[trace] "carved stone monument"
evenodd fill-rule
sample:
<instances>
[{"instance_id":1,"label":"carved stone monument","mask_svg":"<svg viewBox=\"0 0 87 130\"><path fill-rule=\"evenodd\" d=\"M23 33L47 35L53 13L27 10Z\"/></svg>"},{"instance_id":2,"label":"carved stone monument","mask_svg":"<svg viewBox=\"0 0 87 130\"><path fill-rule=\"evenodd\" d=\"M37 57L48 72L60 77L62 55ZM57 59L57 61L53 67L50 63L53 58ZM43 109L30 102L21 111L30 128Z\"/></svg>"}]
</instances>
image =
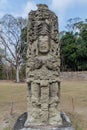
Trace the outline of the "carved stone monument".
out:
<instances>
[{"instance_id":1,"label":"carved stone monument","mask_svg":"<svg viewBox=\"0 0 87 130\"><path fill-rule=\"evenodd\" d=\"M36 11L31 11L29 15L28 26L28 40L27 59L27 65L26 72L27 76L28 92L28 116L27 123L33 125L53 124L57 125L58 124L62 124L62 120L61 119L59 110L60 94L60 82L59 78L60 70L60 58L59 51L58 32L58 26L57 17L54 13L50 11L46 5L40 5L42 4L38 5L38 10Z\"/></svg>"},{"instance_id":2,"label":"carved stone monument","mask_svg":"<svg viewBox=\"0 0 87 130\"><path fill-rule=\"evenodd\" d=\"M47 5L44 5L40 4L36 6L39 8L35 11L31 11L29 14L28 24L27 37L28 44L27 53L27 58L26 71L28 90L27 96L28 100L27 102L28 106L28 112L27 119L25 123L25 126L23 130L53 130L74 130L73 128L69 127L71 125L69 121L68 122L66 116L62 112L61 115L59 110L60 98L60 78L59 80L60 72L60 50L58 36L58 20L57 16L53 12L49 10ZM64 126L64 121L69 124L67 129Z\"/></svg>"}]
</instances>

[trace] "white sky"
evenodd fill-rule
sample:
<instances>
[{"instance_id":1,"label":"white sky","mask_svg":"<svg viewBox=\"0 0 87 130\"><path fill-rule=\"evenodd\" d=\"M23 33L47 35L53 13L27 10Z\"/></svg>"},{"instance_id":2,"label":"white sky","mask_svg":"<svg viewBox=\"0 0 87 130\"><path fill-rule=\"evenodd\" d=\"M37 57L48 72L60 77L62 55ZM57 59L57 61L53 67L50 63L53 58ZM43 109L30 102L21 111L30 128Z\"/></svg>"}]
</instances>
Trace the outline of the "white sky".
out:
<instances>
[{"instance_id":1,"label":"white sky","mask_svg":"<svg viewBox=\"0 0 87 130\"><path fill-rule=\"evenodd\" d=\"M87 9L87 0L0 0L0 17L1 17L5 14L7 14L5 13L11 14L15 16L18 16L27 17L29 11L30 13L30 10L36 10L37 6L36 8L36 4L43 3L48 5L51 10L55 12L59 19L59 26L60 30L64 30L64 28L68 19L78 17L82 18L82 20L86 19L87 17L87 13L86 15Z\"/></svg>"}]
</instances>

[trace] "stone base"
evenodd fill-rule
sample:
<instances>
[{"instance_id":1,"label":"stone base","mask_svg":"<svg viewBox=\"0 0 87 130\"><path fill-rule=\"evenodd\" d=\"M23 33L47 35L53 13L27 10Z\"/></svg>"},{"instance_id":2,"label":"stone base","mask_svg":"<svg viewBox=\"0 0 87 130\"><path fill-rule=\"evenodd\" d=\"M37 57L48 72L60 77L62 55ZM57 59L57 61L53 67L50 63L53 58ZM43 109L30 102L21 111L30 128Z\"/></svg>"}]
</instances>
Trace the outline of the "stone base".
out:
<instances>
[{"instance_id":1,"label":"stone base","mask_svg":"<svg viewBox=\"0 0 87 130\"><path fill-rule=\"evenodd\" d=\"M63 112L61 112L62 124L61 126L53 126L49 125L43 126L29 126L25 127L24 125L27 119L27 112L23 114L18 118L18 119L14 126L13 130L75 130L72 125L67 115Z\"/></svg>"},{"instance_id":2,"label":"stone base","mask_svg":"<svg viewBox=\"0 0 87 130\"><path fill-rule=\"evenodd\" d=\"M48 128L44 127L46 128L40 128L36 129L32 128L24 128L19 130L76 130L72 127L67 127L55 128L50 128L46 127Z\"/></svg>"}]
</instances>

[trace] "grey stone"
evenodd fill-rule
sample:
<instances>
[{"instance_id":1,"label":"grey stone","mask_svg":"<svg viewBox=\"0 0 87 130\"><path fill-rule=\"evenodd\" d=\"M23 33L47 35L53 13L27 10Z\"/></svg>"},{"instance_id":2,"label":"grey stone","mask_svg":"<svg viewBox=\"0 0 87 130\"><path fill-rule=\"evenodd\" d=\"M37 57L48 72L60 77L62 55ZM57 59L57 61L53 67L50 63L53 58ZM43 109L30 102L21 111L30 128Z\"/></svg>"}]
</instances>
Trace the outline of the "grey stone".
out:
<instances>
[{"instance_id":1,"label":"grey stone","mask_svg":"<svg viewBox=\"0 0 87 130\"><path fill-rule=\"evenodd\" d=\"M24 124L27 118L27 112L23 113L20 117L19 116L13 128L13 130L19 130L23 128L24 128Z\"/></svg>"},{"instance_id":2,"label":"grey stone","mask_svg":"<svg viewBox=\"0 0 87 130\"><path fill-rule=\"evenodd\" d=\"M24 128L20 130L76 130L72 127L62 127L60 128L52 128L48 129L50 128L46 129L48 128L42 129L38 129L26 128L28 129Z\"/></svg>"},{"instance_id":3,"label":"grey stone","mask_svg":"<svg viewBox=\"0 0 87 130\"><path fill-rule=\"evenodd\" d=\"M72 125L70 120L67 115L63 112L61 112L61 115L60 115L62 119L62 125L58 126L60 125L54 125L56 126L52 125L47 125L49 124L45 125L33 125L31 126L32 125L25 127L24 125L27 118L27 113L22 114L17 120L16 124L14 126L13 130L75 130Z\"/></svg>"},{"instance_id":4,"label":"grey stone","mask_svg":"<svg viewBox=\"0 0 87 130\"><path fill-rule=\"evenodd\" d=\"M60 100L60 82L59 78L60 74L60 54L59 50L58 29L58 22L57 17L53 12L49 10L48 6L43 4L41 4L37 5L38 9L36 11L32 11L29 13L28 28L27 33L28 31L28 39L27 58L27 63L26 70L28 89L28 115L27 120L25 124L25 126L28 126L29 124L34 125L43 125L47 124L54 125L60 125L62 124L62 120L60 116L59 106Z\"/></svg>"}]
</instances>

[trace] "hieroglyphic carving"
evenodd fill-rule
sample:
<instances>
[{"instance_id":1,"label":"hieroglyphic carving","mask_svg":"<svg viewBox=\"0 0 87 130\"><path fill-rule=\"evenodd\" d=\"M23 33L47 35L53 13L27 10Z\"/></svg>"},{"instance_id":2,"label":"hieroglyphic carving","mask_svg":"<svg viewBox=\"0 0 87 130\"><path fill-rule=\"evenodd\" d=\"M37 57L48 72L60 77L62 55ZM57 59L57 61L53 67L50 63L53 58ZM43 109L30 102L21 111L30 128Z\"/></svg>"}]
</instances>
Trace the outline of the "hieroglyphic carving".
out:
<instances>
[{"instance_id":1,"label":"hieroglyphic carving","mask_svg":"<svg viewBox=\"0 0 87 130\"><path fill-rule=\"evenodd\" d=\"M48 9L47 5L38 4L38 8L36 11L32 11L29 13L28 28L28 40L27 59L27 66L26 71L28 87L28 118L26 124L40 125L43 124L52 124L56 125L61 124L61 119L59 109L59 105L60 99L59 101L60 95L60 82L59 78L60 72L60 56L59 51L58 32L58 24L57 17L53 12Z\"/></svg>"}]
</instances>

